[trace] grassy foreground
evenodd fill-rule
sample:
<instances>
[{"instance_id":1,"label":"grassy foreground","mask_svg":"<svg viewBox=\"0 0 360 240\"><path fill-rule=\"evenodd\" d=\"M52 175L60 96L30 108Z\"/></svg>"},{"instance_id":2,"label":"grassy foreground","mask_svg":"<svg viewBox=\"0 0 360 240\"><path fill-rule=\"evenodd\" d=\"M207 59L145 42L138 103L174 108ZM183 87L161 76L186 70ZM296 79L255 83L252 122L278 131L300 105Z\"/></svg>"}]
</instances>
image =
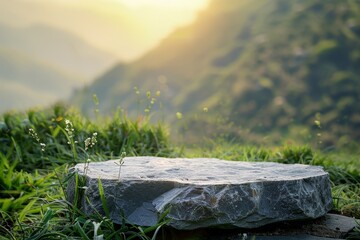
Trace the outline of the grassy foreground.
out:
<instances>
[{"instance_id":1,"label":"grassy foreground","mask_svg":"<svg viewBox=\"0 0 360 240\"><path fill-rule=\"evenodd\" d=\"M360 153L322 153L314 150L307 146L286 146L275 148L266 148L246 146L224 143L215 143L205 149L194 148L190 149L176 148L170 145L166 128L162 125L151 125L146 117L133 122L121 114L116 114L113 118L95 122L83 117L74 110L69 110L61 106L56 106L46 111L30 111L26 114L7 113L0 120L0 239L121 239L161 239L161 227L166 221L166 216L155 226L147 228L126 225L118 226L112 223L110 219L99 215L89 216L84 215L78 207L66 200L67 169L78 162L101 161L126 155L130 156L145 155L171 157L177 156L188 157L214 157L231 160L254 161L272 161L284 163L299 163L323 166L329 172L332 183L332 190L334 201L334 212L354 217L360 218ZM359 237L360 233L358 228L353 236Z\"/></svg>"}]
</instances>

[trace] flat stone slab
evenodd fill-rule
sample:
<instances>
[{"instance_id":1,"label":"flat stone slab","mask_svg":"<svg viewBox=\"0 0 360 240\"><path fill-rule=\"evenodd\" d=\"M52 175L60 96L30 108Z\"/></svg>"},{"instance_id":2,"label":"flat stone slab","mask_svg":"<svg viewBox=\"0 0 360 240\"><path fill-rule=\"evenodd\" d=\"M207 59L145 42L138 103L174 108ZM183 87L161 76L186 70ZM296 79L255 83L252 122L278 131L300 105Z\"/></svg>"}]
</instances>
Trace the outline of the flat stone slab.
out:
<instances>
[{"instance_id":1,"label":"flat stone slab","mask_svg":"<svg viewBox=\"0 0 360 240\"><path fill-rule=\"evenodd\" d=\"M169 238L175 240L194 239L219 240L241 240L245 239L250 240L254 239L259 240L335 240L346 239L356 226L356 219L340 215L327 213L325 216L315 219L310 219L295 221L290 221L270 224L256 229L245 229L241 228L231 229L207 228L198 229L190 231L178 230L171 229L170 232L169 237L165 234L165 239Z\"/></svg>"},{"instance_id":2,"label":"flat stone slab","mask_svg":"<svg viewBox=\"0 0 360 240\"><path fill-rule=\"evenodd\" d=\"M309 235L303 234L305 235L284 236L255 236L255 239L258 240L342 240L338 238L333 238L321 237ZM251 239L252 235L248 238Z\"/></svg>"},{"instance_id":3,"label":"flat stone slab","mask_svg":"<svg viewBox=\"0 0 360 240\"><path fill-rule=\"evenodd\" d=\"M321 167L297 164L282 164L270 162L245 162L203 158L186 159L181 158L137 157L126 157L121 168L121 176L119 180L119 171L118 160L90 163L86 175L86 189L81 202L82 210L89 215L97 211L104 214L98 187L98 179L101 180L110 214L110 218L116 223L122 224L123 220L122 212L128 223L145 226L150 226L156 224L160 215L168 210L169 225L177 229L187 230L206 227L227 227L256 228L270 223L311 218L315 219L326 214L332 206L332 201L330 183L328 175ZM84 164L79 164L70 170L84 177ZM74 181L70 181L68 187L68 199L73 202Z\"/></svg>"},{"instance_id":4,"label":"flat stone slab","mask_svg":"<svg viewBox=\"0 0 360 240\"><path fill-rule=\"evenodd\" d=\"M350 217L334 214L328 214L324 217L324 221L319 223L315 228L319 229L320 227L326 229L328 229L328 231L332 231L334 234L331 236L338 237L343 237L353 229L357 226L355 219Z\"/></svg>"},{"instance_id":5,"label":"flat stone slab","mask_svg":"<svg viewBox=\"0 0 360 240\"><path fill-rule=\"evenodd\" d=\"M345 239L348 235L356 226L356 219L340 215L327 213L325 216L312 220L307 220L286 222L273 224L269 226L253 230L254 231L247 235L256 236L256 240L261 239L315 239Z\"/></svg>"}]
</instances>

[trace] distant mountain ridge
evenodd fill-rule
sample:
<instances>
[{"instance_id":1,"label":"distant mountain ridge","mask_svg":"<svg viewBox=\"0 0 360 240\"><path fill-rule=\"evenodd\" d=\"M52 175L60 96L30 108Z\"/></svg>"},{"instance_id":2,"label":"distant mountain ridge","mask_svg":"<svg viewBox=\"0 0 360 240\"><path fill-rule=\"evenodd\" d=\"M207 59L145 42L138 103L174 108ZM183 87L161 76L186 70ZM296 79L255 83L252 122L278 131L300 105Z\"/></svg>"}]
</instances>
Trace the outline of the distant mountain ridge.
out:
<instances>
[{"instance_id":1,"label":"distant mountain ridge","mask_svg":"<svg viewBox=\"0 0 360 240\"><path fill-rule=\"evenodd\" d=\"M15 27L0 25L0 47L17 51L39 60L47 62L65 71L79 76L85 79L90 79L100 74L116 60L116 57L110 54L89 45L86 41L71 33L54 27L41 24L36 24L25 27Z\"/></svg>"},{"instance_id":2,"label":"distant mountain ridge","mask_svg":"<svg viewBox=\"0 0 360 240\"><path fill-rule=\"evenodd\" d=\"M60 70L55 67L44 62L39 61L15 51L0 48L0 103L0 112L4 112L11 109L24 110L31 107L38 106L45 106L55 102L61 99L65 99L69 97L73 87L81 87L81 82L84 80L79 77L69 74Z\"/></svg>"},{"instance_id":3,"label":"distant mountain ridge","mask_svg":"<svg viewBox=\"0 0 360 240\"><path fill-rule=\"evenodd\" d=\"M43 25L35 25L23 28L0 25L0 102L1 100L0 113L12 109L22 110L37 105L47 105L56 101L68 99L74 88L78 88L82 87L92 79L110 67L115 58L110 54L105 53L87 44L83 40L72 34L58 29Z\"/></svg>"},{"instance_id":4,"label":"distant mountain ridge","mask_svg":"<svg viewBox=\"0 0 360 240\"><path fill-rule=\"evenodd\" d=\"M78 92L73 96L72 101L77 102L83 111L89 113L92 106L91 97L95 92L100 100L102 112L108 113L120 106L126 109L130 113L136 111L138 100L132 88L137 87L144 92L148 90L153 93L159 89L162 94L162 110L168 116L175 116L175 112L181 112L185 115L194 116L182 130L196 136L198 129L211 134L226 131L228 138L244 139L257 141L265 136L296 136L307 140L318 131L313 121L321 122L322 131L321 142L327 146L339 142L346 143L360 140L360 87L360 2L353 0L338 1L284 0L265 1L237 0L220 1L213 0L208 9L202 12L194 24L177 30L166 39L156 48L137 61L129 64L119 64L99 78L90 86ZM224 119L221 125L234 127L219 127L216 120L220 115ZM203 107L209 110L207 114L200 114Z\"/></svg>"}]
</instances>

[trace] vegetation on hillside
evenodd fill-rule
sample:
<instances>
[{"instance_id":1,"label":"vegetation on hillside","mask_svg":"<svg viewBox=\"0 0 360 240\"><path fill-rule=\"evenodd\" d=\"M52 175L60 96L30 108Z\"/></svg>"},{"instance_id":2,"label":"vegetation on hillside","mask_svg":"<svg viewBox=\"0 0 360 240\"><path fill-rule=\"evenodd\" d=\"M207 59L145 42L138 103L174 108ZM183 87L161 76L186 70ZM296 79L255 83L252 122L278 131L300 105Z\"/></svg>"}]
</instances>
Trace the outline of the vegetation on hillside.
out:
<instances>
[{"instance_id":1,"label":"vegetation on hillside","mask_svg":"<svg viewBox=\"0 0 360 240\"><path fill-rule=\"evenodd\" d=\"M177 30L162 42L159 46L137 61L127 64L119 64L99 78L90 86L74 94L72 100L78 103L84 113L89 114L91 107L90 96L95 93L99 96L102 113L110 113L119 106L127 110L130 116L137 111L137 102L132 90L136 86L142 91L162 92L161 110L169 121L174 120L176 111L184 115L181 133L185 134L184 139L192 139L198 143L200 131L219 136L221 133L228 140L256 143L264 145L280 144L285 138L295 142L307 143L318 134L314 121L321 121L322 133L321 140L323 148L334 147L345 147L360 140L360 109L359 105L360 87L358 79L360 75L360 2L355 0L327 1L297 0L293 1L278 0L272 1L231 0L227 1L213 0L207 10L199 14L197 21L191 25ZM208 108L207 115L201 113L204 108ZM219 126L219 121L226 127Z\"/></svg>"}]
</instances>

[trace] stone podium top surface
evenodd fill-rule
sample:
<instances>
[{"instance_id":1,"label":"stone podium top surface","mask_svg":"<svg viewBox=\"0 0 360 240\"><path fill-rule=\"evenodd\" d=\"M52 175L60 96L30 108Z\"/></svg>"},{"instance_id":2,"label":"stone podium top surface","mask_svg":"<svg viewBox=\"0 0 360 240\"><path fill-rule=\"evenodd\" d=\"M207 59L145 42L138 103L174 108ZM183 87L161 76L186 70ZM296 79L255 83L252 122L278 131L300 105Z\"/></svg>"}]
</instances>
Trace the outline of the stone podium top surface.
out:
<instances>
[{"instance_id":1,"label":"stone podium top surface","mask_svg":"<svg viewBox=\"0 0 360 240\"><path fill-rule=\"evenodd\" d=\"M233 184L257 182L278 181L287 181L303 179L320 176L327 175L321 166L313 166L298 164L285 164L270 162L255 162L229 161L212 158L172 158L150 157L125 157L124 163L121 167L121 181L172 181L184 184L196 184L200 185L209 183L216 184ZM98 178L112 180L117 180L119 175L119 160L112 160L104 162L90 162L88 169L87 174L93 178ZM84 170L84 164L78 164L74 167L81 175Z\"/></svg>"},{"instance_id":2,"label":"stone podium top surface","mask_svg":"<svg viewBox=\"0 0 360 240\"><path fill-rule=\"evenodd\" d=\"M331 209L332 203L330 183L328 174L321 167L297 164L283 164L271 162L248 162L203 158L191 158L127 157L121 167L121 175L119 180L119 160L90 163L85 172L84 164L77 164L72 171L77 171L81 175L86 175L86 188L83 199L83 209L86 214L92 214L95 207L98 212L102 212L102 203L100 195L98 181L101 180L105 197L106 197L111 219L118 224L122 223L120 208L129 223L144 226L151 226L156 224L160 215L170 209L167 217L172 221L168 224L177 229L187 230L206 227L225 226L247 228L256 228L270 223L320 217L327 213ZM68 197L72 200L75 184L68 183Z\"/></svg>"}]
</instances>

